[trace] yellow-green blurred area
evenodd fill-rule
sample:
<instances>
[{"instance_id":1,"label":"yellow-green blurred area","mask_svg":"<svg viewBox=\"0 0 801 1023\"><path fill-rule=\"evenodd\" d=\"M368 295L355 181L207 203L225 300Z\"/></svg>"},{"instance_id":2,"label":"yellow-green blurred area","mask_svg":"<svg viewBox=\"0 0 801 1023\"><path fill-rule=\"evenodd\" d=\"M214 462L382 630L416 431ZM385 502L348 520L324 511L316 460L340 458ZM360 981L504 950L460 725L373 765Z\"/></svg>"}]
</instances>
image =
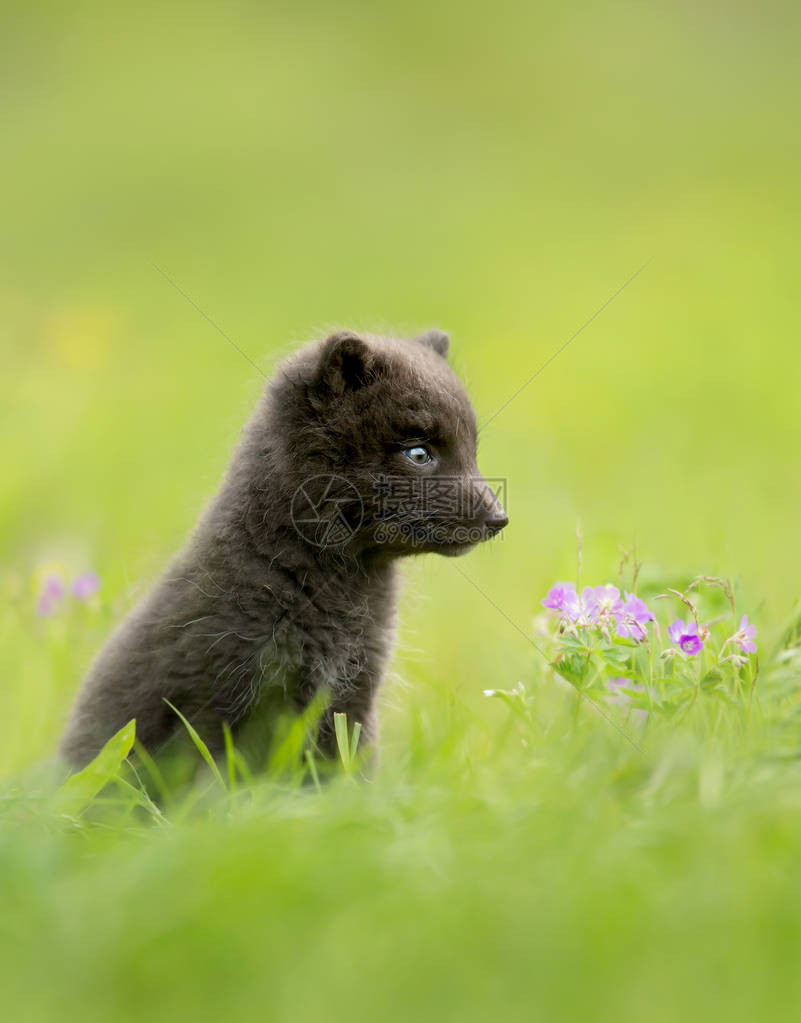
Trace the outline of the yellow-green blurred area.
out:
<instances>
[{"instance_id":1,"label":"yellow-green blurred area","mask_svg":"<svg viewBox=\"0 0 801 1023\"><path fill-rule=\"evenodd\" d=\"M109 5L89 2L64 5L6 4L2 32L2 477L0 557L22 579L53 558L98 571L119 615L181 542L212 491L263 380L198 308L266 372L295 344L337 325L403 332L438 324L452 333L452 356L485 422L647 262L646 267L492 422L480 437L480 465L487 476L508 476L511 523L502 541L459 564L525 632L547 584L575 576L575 524L584 530L585 583L614 577L620 544L636 544L647 567L680 581L700 572L740 576L752 610L768 629L786 615L799 588L797 510L801 501L797 273L799 190L797 15L794 5L662 3L481 4L221 3ZM531 650L447 561L409 567L403 642L420 651L402 667L469 691L516 680ZM42 730L20 744L33 757L52 742L78 677L61 678L39 715ZM28 654L4 682L15 693ZM42 682L40 670L25 682L27 696Z\"/></svg>"},{"instance_id":2,"label":"yellow-green blurred area","mask_svg":"<svg viewBox=\"0 0 801 1023\"><path fill-rule=\"evenodd\" d=\"M797 285L801 203L799 8L795 3L719 2L227 2L113 4L76 0L69 4L5 2L0 15L0 679L0 882L3 1004L13 1018L340 1020L634 1020L798 1018L799 806L792 664L785 670L787 734L771 762L758 758L761 695L733 711L705 703L700 724L642 726L635 745L536 666L532 620L552 582L577 579L577 522L583 535L582 584L615 581L621 546L640 552L643 579L683 585L702 572L737 579L739 607L758 625L764 683L772 645L799 592L801 318ZM479 464L488 477L507 477L510 524L502 537L456 563L431 556L407 563L397 657L383 695L383 763L373 783L263 796L207 816L176 813L161 830L127 816L115 829L35 817L36 801L18 775L50 756L89 658L181 544L216 486L263 378L296 344L342 326L406 334L437 325L452 334L451 361L467 382L481 425ZM53 618L36 617L36 579L54 561L68 577L96 570L103 586L95 603L68 602ZM510 687L535 680L530 733L481 690Z\"/></svg>"}]
</instances>

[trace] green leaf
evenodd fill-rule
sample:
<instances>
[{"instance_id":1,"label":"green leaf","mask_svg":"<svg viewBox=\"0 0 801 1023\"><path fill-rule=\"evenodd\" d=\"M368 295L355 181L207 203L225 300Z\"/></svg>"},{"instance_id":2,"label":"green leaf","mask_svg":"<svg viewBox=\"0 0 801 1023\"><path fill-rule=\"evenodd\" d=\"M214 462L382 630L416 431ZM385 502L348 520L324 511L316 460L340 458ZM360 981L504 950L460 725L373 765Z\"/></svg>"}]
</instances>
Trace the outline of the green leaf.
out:
<instances>
[{"instance_id":1,"label":"green leaf","mask_svg":"<svg viewBox=\"0 0 801 1023\"><path fill-rule=\"evenodd\" d=\"M700 688L705 691L712 689L719 685L723 678L721 671L715 668L712 668L700 679Z\"/></svg>"},{"instance_id":2,"label":"green leaf","mask_svg":"<svg viewBox=\"0 0 801 1023\"><path fill-rule=\"evenodd\" d=\"M567 680L580 688L588 672L589 662L587 655L577 654L573 654L564 657L561 661L553 662L553 667L556 672Z\"/></svg>"},{"instance_id":3,"label":"green leaf","mask_svg":"<svg viewBox=\"0 0 801 1023\"><path fill-rule=\"evenodd\" d=\"M254 776L247 761L241 752L234 746L234 757L236 767L245 785L251 785L254 781Z\"/></svg>"},{"instance_id":4,"label":"green leaf","mask_svg":"<svg viewBox=\"0 0 801 1023\"><path fill-rule=\"evenodd\" d=\"M658 712L662 710L662 705L656 697L650 700L647 693L631 690L626 690L622 689L620 693L625 693L629 698L628 706L632 709L645 710L654 710Z\"/></svg>"},{"instance_id":5,"label":"green leaf","mask_svg":"<svg viewBox=\"0 0 801 1023\"><path fill-rule=\"evenodd\" d=\"M227 721L223 721L223 731L225 747L229 788L233 793L237 787L235 751L230 727Z\"/></svg>"},{"instance_id":6,"label":"green leaf","mask_svg":"<svg viewBox=\"0 0 801 1023\"><path fill-rule=\"evenodd\" d=\"M209 767L215 778L223 789L227 791L226 785L214 758L207 746L198 733L187 719L175 706L165 699L165 703L173 710L183 723L194 744Z\"/></svg>"},{"instance_id":7,"label":"green leaf","mask_svg":"<svg viewBox=\"0 0 801 1023\"><path fill-rule=\"evenodd\" d=\"M587 643L581 638L570 635L559 636L559 645L562 650L573 654L580 653L588 656L591 652L593 647Z\"/></svg>"},{"instance_id":8,"label":"green leaf","mask_svg":"<svg viewBox=\"0 0 801 1023\"><path fill-rule=\"evenodd\" d=\"M319 777L315 760L311 750L306 749L305 753L305 757L311 777L318 792L321 792L321 787Z\"/></svg>"},{"instance_id":9,"label":"green leaf","mask_svg":"<svg viewBox=\"0 0 801 1023\"><path fill-rule=\"evenodd\" d=\"M112 779L114 784L130 794L131 806L139 806L146 810L157 824L161 825L165 825L169 823L167 819L156 804L152 800L144 787L138 788L119 776Z\"/></svg>"},{"instance_id":10,"label":"green leaf","mask_svg":"<svg viewBox=\"0 0 801 1023\"><path fill-rule=\"evenodd\" d=\"M274 734L268 760L268 772L274 775L290 775L298 782L302 781L305 750L317 732L320 721L330 701L330 695L325 691L320 691L300 715L284 716L279 718Z\"/></svg>"},{"instance_id":11,"label":"green leaf","mask_svg":"<svg viewBox=\"0 0 801 1023\"><path fill-rule=\"evenodd\" d=\"M627 668L630 658L630 654L628 650L613 646L602 648L600 652L602 659L611 667L616 670L623 671Z\"/></svg>"},{"instance_id":12,"label":"green leaf","mask_svg":"<svg viewBox=\"0 0 801 1023\"><path fill-rule=\"evenodd\" d=\"M108 783L116 777L122 764L130 753L135 739L135 719L132 719L108 740L96 757L80 771L69 778L57 791L55 797L55 807L58 813L73 816L79 814L101 791Z\"/></svg>"},{"instance_id":13,"label":"green leaf","mask_svg":"<svg viewBox=\"0 0 801 1023\"><path fill-rule=\"evenodd\" d=\"M347 724L347 715L343 713L334 713L334 722L337 745L341 760L346 770L350 769L351 762L350 747Z\"/></svg>"},{"instance_id":14,"label":"green leaf","mask_svg":"<svg viewBox=\"0 0 801 1023\"><path fill-rule=\"evenodd\" d=\"M169 789L162 774L154 760L150 754L140 741L136 740L134 744L134 750L137 759L146 771L154 785L158 791L159 796L165 804L169 802L170 794Z\"/></svg>"},{"instance_id":15,"label":"green leaf","mask_svg":"<svg viewBox=\"0 0 801 1023\"><path fill-rule=\"evenodd\" d=\"M351 746L350 751L351 761L355 760L357 756L359 739L362 727L361 722L355 722L351 736Z\"/></svg>"}]
</instances>

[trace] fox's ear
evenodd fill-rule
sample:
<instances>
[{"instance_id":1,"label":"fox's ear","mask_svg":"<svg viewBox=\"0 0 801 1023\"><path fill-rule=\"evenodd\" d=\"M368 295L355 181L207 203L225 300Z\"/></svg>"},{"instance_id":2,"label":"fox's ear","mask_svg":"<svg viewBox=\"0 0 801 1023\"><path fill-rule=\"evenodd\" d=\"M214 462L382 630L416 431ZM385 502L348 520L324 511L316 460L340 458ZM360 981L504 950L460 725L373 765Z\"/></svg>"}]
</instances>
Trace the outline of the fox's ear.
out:
<instances>
[{"instance_id":1,"label":"fox's ear","mask_svg":"<svg viewBox=\"0 0 801 1023\"><path fill-rule=\"evenodd\" d=\"M378 374L379 360L368 344L354 333L349 331L344 331L330 336L323 342L315 380L315 385L329 390L338 396L349 390L356 390L372 382Z\"/></svg>"},{"instance_id":2,"label":"fox's ear","mask_svg":"<svg viewBox=\"0 0 801 1023\"><path fill-rule=\"evenodd\" d=\"M419 336L416 340L432 349L443 358L447 357L450 342L448 334L436 329L432 329Z\"/></svg>"}]
</instances>

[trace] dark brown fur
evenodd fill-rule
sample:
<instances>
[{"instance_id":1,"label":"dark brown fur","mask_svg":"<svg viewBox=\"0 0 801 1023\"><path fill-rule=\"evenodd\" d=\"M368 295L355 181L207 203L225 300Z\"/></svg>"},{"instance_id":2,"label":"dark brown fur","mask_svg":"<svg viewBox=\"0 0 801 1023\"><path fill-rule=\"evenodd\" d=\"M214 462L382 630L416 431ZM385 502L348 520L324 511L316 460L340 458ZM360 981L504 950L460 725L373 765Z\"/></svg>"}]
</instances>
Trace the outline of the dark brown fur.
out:
<instances>
[{"instance_id":1,"label":"dark brown fur","mask_svg":"<svg viewBox=\"0 0 801 1023\"><path fill-rule=\"evenodd\" d=\"M504 526L505 514L490 493L469 514L438 515L436 529L423 506L407 508L392 521L396 531L388 537L376 501L376 483L383 477L418 480L427 473L449 479L468 497L483 487L475 462L476 430L474 411L446 360L448 337L435 330L413 341L341 333L303 348L279 368L243 433L220 490L207 509L186 546L152 590L115 631L91 667L78 696L61 745L62 756L74 766L87 762L116 730L135 716L139 740L154 754L182 727L166 699L187 716L215 749L219 749L222 721L228 721L237 737L249 731L266 737L279 708L302 709L322 688L330 692L331 706L320 733L323 747L331 747L331 712L342 711L362 723L367 740L375 736L375 700L391 649L396 598L396 557L425 550L456 555ZM322 542L297 530L292 513L300 486L315 500L332 497L346 527L346 542ZM435 465L414 466L401 450L425 442L438 457ZM464 527L474 528L466 541Z\"/></svg>"}]
</instances>

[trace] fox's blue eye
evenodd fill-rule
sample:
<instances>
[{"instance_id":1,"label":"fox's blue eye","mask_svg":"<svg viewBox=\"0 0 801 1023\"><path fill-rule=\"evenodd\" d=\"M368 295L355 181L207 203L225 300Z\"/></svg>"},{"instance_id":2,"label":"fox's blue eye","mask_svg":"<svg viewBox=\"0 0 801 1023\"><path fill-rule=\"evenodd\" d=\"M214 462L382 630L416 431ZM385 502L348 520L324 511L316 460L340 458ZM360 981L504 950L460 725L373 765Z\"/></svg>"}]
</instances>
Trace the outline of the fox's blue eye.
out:
<instances>
[{"instance_id":1,"label":"fox's blue eye","mask_svg":"<svg viewBox=\"0 0 801 1023\"><path fill-rule=\"evenodd\" d=\"M433 459L428 449L424 446L416 446L411 448L403 450L402 454L416 465L421 466L426 464Z\"/></svg>"}]
</instances>

